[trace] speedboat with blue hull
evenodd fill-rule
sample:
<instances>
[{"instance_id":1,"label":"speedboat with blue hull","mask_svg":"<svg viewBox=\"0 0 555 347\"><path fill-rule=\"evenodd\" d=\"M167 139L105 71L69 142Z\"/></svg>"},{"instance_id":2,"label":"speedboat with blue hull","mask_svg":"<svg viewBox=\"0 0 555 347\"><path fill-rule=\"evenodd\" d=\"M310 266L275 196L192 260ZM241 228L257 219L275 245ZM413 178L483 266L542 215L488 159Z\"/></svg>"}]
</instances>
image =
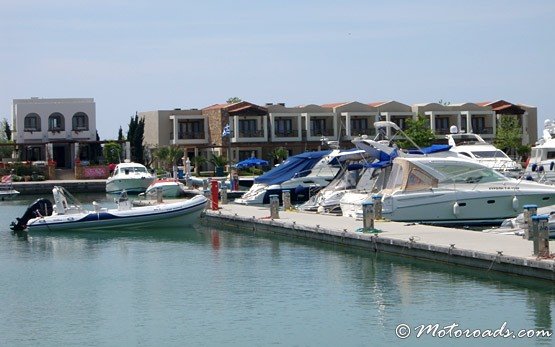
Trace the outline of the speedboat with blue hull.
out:
<instances>
[{"instance_id":1,"label":"speedboat with blue hull","mask_svg":"<svg viewBox=\"0 0 555 347\"><path fill-rule=\"evenodd\" d=\"M53 187L54 206L48 199L40 199L29 207L22 218L18 218L10 227L15 232L25 230L32 231L49 231L109 229L118 229L127 228L140 229L184 226L194 224L198 219L206 204L206 197L199 195L187 200L182 200L174 202L145 206L133 207L131 201L128 200L126 193L122 193L117 202L117 208L113 209L103 208L93 201L94 210L87 210L69 193L62 187L57 186Z\"/></svg>"}]
</instances>

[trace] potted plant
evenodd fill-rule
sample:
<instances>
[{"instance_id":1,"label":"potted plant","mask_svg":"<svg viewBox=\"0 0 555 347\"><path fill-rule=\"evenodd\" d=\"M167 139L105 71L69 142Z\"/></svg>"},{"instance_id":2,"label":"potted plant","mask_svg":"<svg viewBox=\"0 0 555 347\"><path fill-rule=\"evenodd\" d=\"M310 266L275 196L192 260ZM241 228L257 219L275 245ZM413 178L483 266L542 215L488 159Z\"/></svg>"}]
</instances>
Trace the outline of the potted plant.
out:
<instances>
[{"instance_id":1,"label":"potted plant","mask_svg":"<svg viewBox=\"0 0 555 347\"><path fill-rule=\"evenodd\" d=\"M212 157L210 161L215 167L215 175L218 177L224 176L224 168L227 163L227 158L222 155L216 155L212 154Z\"/></svg>"}]
</instances>

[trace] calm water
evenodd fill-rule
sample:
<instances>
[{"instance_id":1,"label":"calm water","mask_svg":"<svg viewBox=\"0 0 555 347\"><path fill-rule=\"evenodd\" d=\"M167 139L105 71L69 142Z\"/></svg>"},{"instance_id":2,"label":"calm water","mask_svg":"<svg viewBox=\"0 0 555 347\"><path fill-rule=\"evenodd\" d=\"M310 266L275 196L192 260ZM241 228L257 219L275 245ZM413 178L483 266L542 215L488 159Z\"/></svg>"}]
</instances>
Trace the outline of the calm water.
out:
<instances>
[{"instance_id":1,"label":"calm water","mask_svg":"<svg viewBox=\"0 0 555 347\"><path fill-rule=\"evenodd\" d=\"M26 240L12 236L7 225L35 198L24 197L19 200L0 203L0 346L135 346L213 346L365 346L404 345L532 345L555 346L555 339L491 339L414 337L414 327L423 324L458 325L464 329L498 330L505 321L509 329L553 329L555 306L555 290L552 283L418 261L380 254L376 255L315 243L198 227L185 230L153 230L149 232L100 232L32 235ZM395 336L395 327L402 322L413 328L413 336L403 341ZM82 202L109 201L105 195L78 196Z\"/></svg>"}]
</instances>

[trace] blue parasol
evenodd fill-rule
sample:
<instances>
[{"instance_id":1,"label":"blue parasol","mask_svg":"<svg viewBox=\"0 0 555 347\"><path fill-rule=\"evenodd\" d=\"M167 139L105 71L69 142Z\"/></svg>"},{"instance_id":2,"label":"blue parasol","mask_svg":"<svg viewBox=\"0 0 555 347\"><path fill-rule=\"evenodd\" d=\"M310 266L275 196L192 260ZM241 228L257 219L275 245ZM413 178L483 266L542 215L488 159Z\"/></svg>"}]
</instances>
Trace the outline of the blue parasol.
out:
<instances>
[{"instance_id":1,"label":"blue parasol","mask_svg":"<svg viewBox=\"0 0 555 347\"><path fill-rule=\"evenodd\" d=\"M243 169L252 167L257 166L266 166L268 165L268 161L260 159L253 157L252 157L245 160L239 162L234 166L239 169Z\"/></svg>"}]
</instances>

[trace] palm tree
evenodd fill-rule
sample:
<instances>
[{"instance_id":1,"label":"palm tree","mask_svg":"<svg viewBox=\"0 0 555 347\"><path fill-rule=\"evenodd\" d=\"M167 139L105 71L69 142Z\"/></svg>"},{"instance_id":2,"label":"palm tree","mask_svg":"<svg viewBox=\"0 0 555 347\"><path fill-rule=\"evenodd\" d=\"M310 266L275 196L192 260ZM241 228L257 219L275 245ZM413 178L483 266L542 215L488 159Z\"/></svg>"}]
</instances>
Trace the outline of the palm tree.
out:
<instances>
[{"instance_id":1,"label":"palm tree","mask_svg":"<svg viewBox=\"0 0 555 347\"><path fill-rule=\"evenodd\" d=\"M173 166L177 165L177 163L184 155L184 150L178 146L174 145L170 145L168 149L168 161L170 165L168 165L173 167Z\"/></svg>"},{"instance_id":2,"label":"palm tree","mask_svg":"<svg viewBox=\"0 0 555 347\"><path fill-rule=\"evenodd\" d=\"M161 166L165 171L167 168L167 163L169 156L169 148L164 146L165 147L158 147L154 152L154 156L157 160L158 161L157 166Z\"/></svg>"},{"instance_id":3,"label":"palm tree","mask_svg":"<svg viewBox=\"0 0 555 347\"><path fill-rule=\"evenodd\" d=\"M159 164L163 169L168 171L171 170L174 165L177 165L178 160L183 157L184 153L183 149L182 149L175 145L165 146L157 148L154 153L155 158L157 159Z\"/></svg>"},{"instance_id":4,"label":"palm tree","mask_svg":"<svg viewBox=\"0 0 555 347\"><path fill-rule=\"evenodd\" d=\"M200 167L206 163L207 163L207 159L203 156L199 156L201 155L194 157L192 161L194 164L194 172L196 176L199 176L200 174Z\"/></svg>"},{"instance_id":5,"label":"palm tree","mask_svg":"<svg viewBox=\"0 0 555 347\"><path fill-rule=\"evenodd\" d=\"M280 163L288 156L288 150L283 147L277 147L279 148L275 148L269 155L271 159L276 160Z\"/></svg>"}]
</instances>

